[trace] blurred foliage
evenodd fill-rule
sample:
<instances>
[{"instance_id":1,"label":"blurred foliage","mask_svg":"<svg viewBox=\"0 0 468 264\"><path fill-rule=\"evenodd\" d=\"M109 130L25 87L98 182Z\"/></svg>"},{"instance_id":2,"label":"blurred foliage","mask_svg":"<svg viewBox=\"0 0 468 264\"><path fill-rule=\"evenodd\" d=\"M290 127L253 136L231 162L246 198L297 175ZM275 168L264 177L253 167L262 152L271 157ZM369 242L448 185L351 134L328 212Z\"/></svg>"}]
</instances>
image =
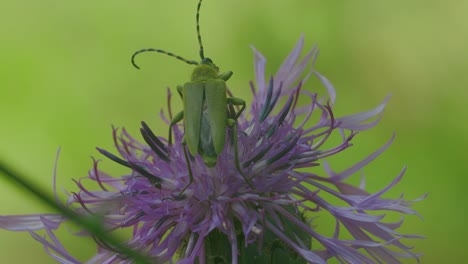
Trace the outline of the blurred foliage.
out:
<instances>
[{"instance_id":1,"label":"blurred foliage","mask_svg":"<svg viewBox=\"0 0 468 264\"><path fill-rule=\"evenodd\" d=\"M397 175L403 165L409 166L405 178L388 196L395 197L403 191L409 200L428 192L430 197L414 206L425 217L424 222L414 216L407 217L402 232L426 235L428 239L407 242L415 246L415 251L424 253L422 263L458 263L466 258L464 239L468 234L464 221L467 217L465 187L468 181L466 155L468 129L466 103L468 83L465 71L468 67L468 38L468 1L405 0L383 1L324 1L313 0L273 1L263 0L249 1L205 0L201 16L201 24L206 52L222 70L232 70L235 74L228 84L236 96L251 100L248 81L253 79L252 53L248 45L253 45L268 58L268 72L273 74L303 32L308 46L317 43L321 51L316 68L333 82L338 92L336 111L339 116L366 110L379 104L387 94L393 94L381 124L373 130L359 134L353 148L329 161L337 168L344 168L381 146L396 132L398 137L392 147L365 170L369 190L376 191ZM41 1L16 0L0 2L0 119L0 157L31 177L31 181L50 189L56 148L63 146L58 167L58 189L76 190L71 179L85 176L92 163L89 155L102 158L94 148L98 146L112 150L111 125L126 127L131 134L138 135L139 123L143 119L160 135L166 135L167 129L159 117L159 109L166 109L166 86L173 87L188 80L192 67L158 54L147 54L137 57L142 70L131 68L130 55L140 48L153 47L168 50L190 59L197 58L198 52L195 31L195 0ZM51 259L29 235L0 230L1 255L6 263L52 263ZM28 194L11 186L7 181L0 179L0 214L22 214L44 212L48 210ZM87 241L77 242L64 230L67 248L86 259L94 251ZM102 167L114 173L122 173L110 161L103 161ZM323 91L322 86L309 84L306 89ZM180 108L180 101L175 97L174 109Z\"/></svg>"}]
</instances>

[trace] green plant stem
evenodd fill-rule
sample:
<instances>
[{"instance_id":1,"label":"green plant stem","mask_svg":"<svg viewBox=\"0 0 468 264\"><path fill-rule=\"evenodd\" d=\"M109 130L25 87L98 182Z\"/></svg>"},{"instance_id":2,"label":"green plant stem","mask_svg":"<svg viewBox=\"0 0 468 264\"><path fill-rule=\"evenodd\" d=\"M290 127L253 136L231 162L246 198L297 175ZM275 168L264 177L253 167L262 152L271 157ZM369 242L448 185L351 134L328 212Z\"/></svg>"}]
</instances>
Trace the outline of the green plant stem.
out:
<instances>
[{"instance_id":1,"label":"green plant stem","mask_svg":"<svg viewBox=\"0 0 468 264\"><path fill-rule=\"evenodd\" d=\"M101 224L96 222L95 218L82 217L70 209L63 206L47 195L38 187L36 187L26 181L24 177L10 168L0 160L0 173L6 176L18 186L27 190L56 211L70 220L81 226L97 237L99 240L104 241L110 245L119 253L132 259L137 263L149 264L154 263L148 259L150 258L144 256L128 247L124 245L113 236L112 236L104 230Z\"/></svg>"}]
</instances>

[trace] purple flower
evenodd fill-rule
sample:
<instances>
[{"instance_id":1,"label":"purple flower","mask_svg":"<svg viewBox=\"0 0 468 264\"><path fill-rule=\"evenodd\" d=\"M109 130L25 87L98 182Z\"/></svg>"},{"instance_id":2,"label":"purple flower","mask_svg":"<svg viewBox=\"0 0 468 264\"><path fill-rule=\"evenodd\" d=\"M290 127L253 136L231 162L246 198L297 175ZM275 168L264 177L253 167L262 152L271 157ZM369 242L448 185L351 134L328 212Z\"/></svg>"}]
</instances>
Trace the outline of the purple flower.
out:
<instances>
[{"instance_id":1,"label":"purple flower","mask_svg":"<svg viewBox=\"0 0 468 264\"><path fill-rule=\"evenodd\" d=\"M392 211L404 214L418 214L410 207L412 200L382 198L383 194L400 181L405 171L405 167L392 182L380 191L373 194L343 181L356 174L389 147L394 137L378 150L349 168L340 172L334 172L324 160L347 149L358 132L371 128L378 123L388 99L371 111L336 118L333 113L336 94L330 82L312 68L318 52L314 46L304 58L299 59L303 46L302 37L273 77L265 77L265 58L254 49L255 81L250 84L254 99L249 111L238 119L238 149L242 173L251 181L250 185L239 172L234 161L233 131L228 127L225 147L214 168L208 168L198 154L189 161L194 181L187 187L189 176L182 141L184 133L183 125L174 125L174 143L170 146L165 138L155 136L149 127L142 121L141 133L144 141L136 140L124 130L113 129L113 134L118 156L98 148L99 152L119 164L129 168L129 174L118 177L110 176L99 169L99 161L95 160L88 177L75 182L80 190L70 196L66 204L82 215L98 215L108 231L129 228L133 232L127 244L159 263L176 260L180 263L209 263L214 258L234 263L246 263L250 256L260 259L264 257L285 256L295 263L325 263L331 257L345 263L399 263L399 258L419 258L401 240L405 238L420 238L415 235L402 234L396 231L403 221L389 222L385 221L385 212ZM66 219L59 215L39 214L23 216L0 216L0 228L16 231L29 231L36 240L42 243L49 254L61 263L81 263L70 255L53 233ZM133 261L119 254L103 241L97 241L98 253L88 263L129 263ZM319 233L313 226L317 212L326 212L336 220L332 236ZM328 90L328 99L303 89L310 76L316 76ZM83 179L96 182L101 190L89 190L82 185ZM340 135L341 141L335 145L327 139L334 133ZM168 116L160 114L168 125L172 115L170 109ZM35 232L42 229L46 231L47 237L40 236ZM321 164L328 175L319 175ZM297 102L301 98L309 101L305 104ZM220 250L216 243L229 247Z\"/></svg>"}]
</instances>

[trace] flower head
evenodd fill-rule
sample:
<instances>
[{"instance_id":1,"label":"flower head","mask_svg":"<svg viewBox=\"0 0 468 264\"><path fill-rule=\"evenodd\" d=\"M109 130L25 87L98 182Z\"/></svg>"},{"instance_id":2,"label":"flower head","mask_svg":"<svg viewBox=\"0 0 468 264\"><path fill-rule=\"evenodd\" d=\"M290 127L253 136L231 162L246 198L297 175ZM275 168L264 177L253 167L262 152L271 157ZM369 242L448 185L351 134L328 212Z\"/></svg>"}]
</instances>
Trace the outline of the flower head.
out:
<instances>
[{"instance_id":1,"label":"flower head","mask_svg":"<svg viewBox=\"0 0 468 264\"><path fill-rule=\"evenodd\" d=\"M128 245L152 257L157 263L178 259L178 263L205 263L216 257L228 263L250 263L249 260L285 257L295 263L324 263L332 257L346 263L398 263L401 257L418 258L399 240L418 236L401 234L395 231L403 222L386 222L384 211L393 211L405 214L417 214L408 206L412 203L403 199L386 199L381 196L401 180L405 169L388 186L373 194L343 181L357 173L385 150L394 138L363 160L341 172L334 172L323 159L346 150L357 133L377 125L388 99L373 110L343 117L335 117L332 110L337 96L331 83L312 68L318 52L314 47L300 60L303 43L302 37L273 77L265 77L265 58L255 49L255 81L250 85L254 98L249 111L236 119L236 126L228 127L224 151L219 155L216 166L212 168L206 166L200 155L189 156L183 143L184 129L182 124L173 125L174 142L170 145L165 138L156 136L143 121L141 131L142 141L136 139L123 130L114 129L113 133L118 155L98 148L99 152L119 164L129 168L130 173L119 177L112 177L99 169L96 159L87 179L98 183L101 190L88 190L80 181L76 182L80 190L69 197L67 203L82 215L93 214L99 215L108 231L125 228L133 230ZM0 222L3 228L15 230L29 230L60 263L79 263L61 245L52 232L66 219L56 215L1 217ZM95 263L132 262L99 240L97 254L90 262ZM327 212L336 220L332 237L321 234L312 226L314 216L320 211ZM303 89L311 76L317 76L328 91L328 99ZM31 230L47 229L50 240L40 237ZM341 135L341 141L333 146L328 138L335 133ZM227 105L228 116L235 118L236 106ZM322 165L328 175L318 175L318 169ZM161 115L169 125L172 114L169 110L169 116ZM305 104L297 102L300 97L309 101ZM21 224L11 222L23 219Z\"/></svg>"}]
</instances>

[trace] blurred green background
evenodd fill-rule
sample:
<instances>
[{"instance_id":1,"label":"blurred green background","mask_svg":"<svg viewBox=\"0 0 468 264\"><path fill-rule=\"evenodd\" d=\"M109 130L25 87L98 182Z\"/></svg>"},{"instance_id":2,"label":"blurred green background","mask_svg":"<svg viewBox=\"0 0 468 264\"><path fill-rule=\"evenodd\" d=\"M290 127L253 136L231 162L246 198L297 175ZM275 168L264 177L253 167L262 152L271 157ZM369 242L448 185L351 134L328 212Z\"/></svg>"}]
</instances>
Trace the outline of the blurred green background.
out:
<instances>
[{"instance_id":1,"label":"blurred green background","mask_svg":"<svg viewBox=\"0 0 468 264\"><path fill-rule=\"evenodd\" d=\"M344 115L369 109L377 105L391 92L392 96L381 124L373 130L359 134L353 148L331 161L335 167L343 168L359 160L385 143L394 131L398 133L395 142L378 160L365 169L370 189L375 191L384 186L407 164L408 170L402 182L386 197L397 197L402 191L409 200L429 192L428 198L414 206L424 217L424 222L415 216L408 216L401 231L428 236L425 240L406 241L423 254L422 263L460 263L466 259L467 215L466 200L467 168L467 135L468 57L468 1L405 0L383 1L331 1L305 0L283 1L260 0L252 1L205 0L201 16L201 24L206 53L224 70L231 70L235 73L228 84L236 95L251 101L248 82L253 79L252 44L268 58L268 73L273 73L304 32L307 48L317 43L321 51L316 68L331 80L337 90L336 114ZM131 68L130 55L140 48L153 47L169 50L190 59L197 59L198 52L195 34L195 14L196 0L38 1L17 0L0 2L0 157L28 175L32 182L50 191L55 154L58 147L62 147L58 168L58 189L76 190L71 179L85 176L92 163L90 156L101 158L95 149L96 145L113 151L110 125L125 126L137 139L141 120L146 120L159 135L166 135L167 127L160 121L159 110L166 107L166 88L187 81L192 68L176 60L156 54L146 54L137 58L142 70ZM0 250L3 263L53 263L40 246L27 234L0 230ZM0 179L0 215L48 212L35 198L15 187L6 180ZM66 244L74 254L87 258L94 250L86 240L76 242L65 230ZM104 159L103 166L113 172L120 172L113 163ZM309 84L306 88L312 91L324 88Z\"/></svg>"}]
</instances>

